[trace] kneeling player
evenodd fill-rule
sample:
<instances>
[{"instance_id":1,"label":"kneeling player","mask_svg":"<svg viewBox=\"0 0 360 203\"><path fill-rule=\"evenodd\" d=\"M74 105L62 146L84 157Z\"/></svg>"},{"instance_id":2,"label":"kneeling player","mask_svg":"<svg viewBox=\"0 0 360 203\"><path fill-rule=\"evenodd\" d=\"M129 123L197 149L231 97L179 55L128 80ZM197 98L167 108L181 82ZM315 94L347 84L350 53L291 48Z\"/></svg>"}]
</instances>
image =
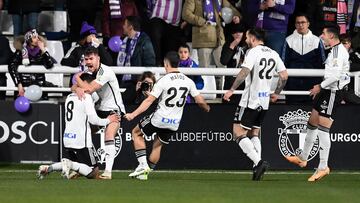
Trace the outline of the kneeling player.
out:
<instances>
[{"instance_id":1,"label":"kneeling player","mask_svg":"<svg viewBox=\"0 0 360 203\"><path fill-rule=\"evenodd\" d=\"M112 122L119 122L120 118L117 114L110 115L105 119L100 119L96 113L91 95L85 94L84 100L80 100L76 94L72 92L67 98L65 104L65 115L66 125L63 137L63 141L65 148L64 157L61 162L55 163L51 165L40 165L38 172L38 178L41 179L45 176L54 171L62 171L63 177L70 179L70 169L88 178L98 178L99 171L97 163L98 158L93 146L91 135L91 131L89 123L96 125L105 126ZM81 79L88 83L95 79L91 74L82 74Z\"/></svg>"}]
</instances>

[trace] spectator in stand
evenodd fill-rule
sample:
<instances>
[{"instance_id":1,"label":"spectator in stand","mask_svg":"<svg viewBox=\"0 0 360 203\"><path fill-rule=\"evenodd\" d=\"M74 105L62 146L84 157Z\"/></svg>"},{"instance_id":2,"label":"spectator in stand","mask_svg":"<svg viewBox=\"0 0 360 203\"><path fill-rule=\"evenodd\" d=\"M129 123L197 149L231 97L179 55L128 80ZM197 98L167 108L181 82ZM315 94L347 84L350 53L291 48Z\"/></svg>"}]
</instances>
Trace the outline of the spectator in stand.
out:
<instances>
[{"instance_id":1,"label":"spectator in stand","mask_svg":"<svg viewBox=\"0 0 360 203\"><path fill-rule=\"evenodd\" d=\"M192 48L198 49L199 66L202 67L209 68L211 59L214 61L217 67L225 67L220 63L220 59L222 47L225 42L225 38L223 29L222 24L222 20L219 14L222 8L226 7L230 8L233 12L233 22L240 22L241 16L237 9L232 6L227 0L223 0L220 5L219 1L206 1L186 0L184 6L182 13L183 19L192 25ZM217 89L223 89L223 77L217 77Z\"/></svg>"},{"instance_id":2,"label":"spectator in stand","mask_svg":"<svg viewBox=\"0 0 360 203\"><path fill-rule=\"evenodd\" d=\"M79 67L83 71L85 67L84 56L85 51L87 47L92 46L98 49L101 63L109 66L113 65L113 61L111 56L107 51L105 48L96 37L97 33L94 27L90 25L86 22L83 22L80 33L81 40L75 45L70 49L61 61L61 65L73 67ZM70 79L70 86L72 86L72 82Z\"/></svg>"},{"instance_id":3,"label":"spectator in stand","mask_svg":"<svg viewBox=\"0 0 360 203\"><path fill-rule=\"evenodd\" d=\"M8 65L10 61L10 59L13 53L12 52L9 45L9 40L4 36L0 35L0 46L2 50L0 52L0 65ZM0 73L0 86L7 86L7 78L5 73ZM6 96L6 92L4 91L0 91L0 100L4 100Z\"/></svg>"},{"instance_id":4,"label":"spectator in stand","mask_svg":"<svg viewBox=\"0 0 360 203\"><path fill-rule=\"evenodd\" d=\"M264 12L259 14L259 17L257 26L263 28L266 32L265 45L274 50L280 55L283 48L286 36L288 24L289 16L294 12L295 6L295 0L264 0L260 5L260 10Z\"/></svg>"},{"instance_id":5,"label":"spectator in stand","mask_svg":"<svg viewBox=\"0 0 360 203\"><path fill-rule=\"evenodd\" d=\"M349 21L350 19L349 26L349 30L351 34L352 47L356 50L360 49L360 0L348 0L349 6L351 6L349 10Z\"/></svg>"},{"instance_id":6,"label":"spectator in stand","mask_svg":"<svg viewBox=\"0 0 360 203\"><path fill-rule=\"evenodd\" d=\"M138 105L142 103L142 101L146 99L152 90L154 85L156 81L155 75L151 72L149 71L145 71L138 79L135 90L134 100L133 100L132 104L136 104Z\"/></svg>"},{"instance_id":7,"label":"spectator in stand","mask_svg":"<svg viewBox=\"0 0 360 203\"><path fill-rule=\"evenodd\" d=\"M287 37L285 43L284 48L282 52L282 59L287 69L324 69L323 64L325 60L325 52L324 47L320 38L312 34L311 30L309 28L310 23L308 17L304 14L297 14L296 16L295 25L296 29L291 35ZM290 77L286 85L285 89L290 90L308 90L312 88L315 84L319 84L322 80L321 78L297 77ZM288 103L299 103L310 102L312 101L311 97L303 95L299 95L293 96L288 94L286 97Z\"/></svg>"},{"instance_id":8,"label":"spectator in stand","mask_svg":"<svg viewBox=\"0 0 360 203\"><path fill-rule=\"evenodd\" d=\"M70 22L70 32L69 41L72 42L76 42L82 39L79 35L81 26L84 21L88 22L89 24L94 25L96 17L97 7L100 1L96 0L66 0L66 4Z\"/></svg>"},{"instance_id":9,"label":"spectator in stand","mask_svg":"<svg viewBox=\"0 0 360 203\"><path fill-rule=\"evenodd\" d=\"M184 67L198 68L198 64L190 58L190 47L186 44L181 44L178 50L179 57L180 59L179 68ZM194 75L192 76L188 76L189 78L193 80L195 84L197 89L199 90L203 89L204 85L204 81L201 75Z\"/></svg>"},{"instance_id":10,"label":"spectator in stand","mask_svg":"<svg viewBox=\"0 0 360 203\"><path fill-rule=\"evenodd\" d=\"M25 31L32 29L36 29L38 24L38 18L40 11L40 6L41 0L25 0L27 1L19 0L9 0L8 3L8 13L12 15L13 24L14 30L14 35L15 37L25 33ZM27 26L25 30L23 30L23 22L25 14L27 17Z\"/></svg>"},{"instance_id":11,"label":"spectator in stand","mask_svg":"<svg viewBox=\"0 0 360 203\"><path fill-rule=\"evenodd\" d=\"M102 13L102 27L103 43L106 48L107 48L109 39L114 36L122 36L123 34L123 27L125 20L126 16L138 16L138 11L136 6L134 0L105 0L104 3Z\"/></svg>"},{"instance_id":12,"label":"spectator in stand","mask_svg":"<svg viewBox=\"0 0 360 203\"><path fill-rule=\"evenodd\" d=\"M245 47L243 37L244 32L246 31L245 27L241 24L229 23L230 26L232 38L227 40L224 45L222 49L221 56L220 60L222 64L227 66L229 68L239 68L244 58L245 52ZM226 76L225 78L224 85L224 89L229 90L234 82L236 78L236 76ZM237 94L231 97L230 100L231 103L238 103L241 97L242 96ZM243 84L236 89L240 90L244 89L245 85Z\"/></svg>"},{"instance_id":13,"label":"spectator in stand","mask_svg":"<svg viewBox=\"0 0 360 203\"><path fill-rule=\"evenodd\" d=\"M29 86L34 84L45 87L54 87L55 85L45 80L45 75L40 73L18 73L17 69L19 65L43 65L47 69L51 69L53 66L55 61L46 50L46 40L42 37L38 35L37 31L34 29L27 32L24 36L20 36L14 40L14 46L16 50L9 64L8 69L11 76L15 84L18 88L18 96L24 96L24 87ZM45 94L43 98L47 96Z\"/></svg>"},{"instance_id":14,"label":"spectator in stand","mask_svg":"<svg viewBox=\"0 0 360 203\"><path fill-rule=\"evenodd\" d=\"M340 36L340 40L341 42L348 51L349 53L350 68L350 72L360 71L360 48L353 50L352 47L351 38L348 34L344 34ZM352 77L347 87L343 89L343 100L345 103L356 104L360 104L360 97L357 96L354 91L354 80Z\"/></svg>"},{"instance_id":15,"label":"spectator in stand","mask_svg":"<svg viewBox=\"0 0 360 203\"><path fill-rule=\"evenodd\" d=\"M141 23L139 17L135 16L128 16L125 20L123 27L125 37L121 46L118 55L117 62L117 66L125 67L136 66L155 66L155 55L153 46L149 37L145 32L141 32ZM137 82L137 78L129 74L123 75L117 75L118 79L120 81L120 87L127 89L123 94L123 100L125 104L129 104L133 99L133 91L132 91L135 87Z\"/></svg>"},{"instance_id":16,"label":"spectator in stand","mask_svg":"<svg viewBox=\"0 0 360 203\"><path fill-rule=\"evenodd\" d=\"M148 29L148 33L150 37L154 47L156 58L156 66L163 66L163 59L166 53L170 51L177 51L180 44L185 43L186 40L180 27L181 14L182 10L183 0L159 0L155 1L149 1L148 5L152 10Z\"/></svg>"}]
</instances>

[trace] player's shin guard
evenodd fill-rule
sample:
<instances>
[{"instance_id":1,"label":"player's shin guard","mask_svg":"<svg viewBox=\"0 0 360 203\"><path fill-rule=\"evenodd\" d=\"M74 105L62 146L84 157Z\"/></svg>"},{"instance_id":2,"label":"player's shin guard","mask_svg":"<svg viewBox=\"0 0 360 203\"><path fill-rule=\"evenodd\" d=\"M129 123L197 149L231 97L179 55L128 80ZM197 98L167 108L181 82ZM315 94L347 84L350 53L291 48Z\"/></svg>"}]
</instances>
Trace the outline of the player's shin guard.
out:
<instances>
[{"instance_id":1,"label":"player's shin guard","mask_svg":"<svg viewBox=\"0 0 360 203\"><path fill-rule=\"evenodd\" d=\"M331 144L330 135L329 133L330 129L319 125L319 130L318 134L319 138L319 143L320 149L319 154L320 160L319 164L318 169L323 170L327 168L328 166L328 161Z\"/></svg>"},{"instance_id":2,"label":"player's shin guard","mask_svg":"<svg viewBox=\"0 0 360 203\"><path fill-rule=\"evenodd\" d=\"M251 139L250 139L253 144L255 148L255 149L259 155L261 159L261 142L258 136L252 136Z\"/></svg>"},{"instance_id":3,"label":"player's shin guard","mask_svg":"<svg viewBox=\"0 0 360 203\"><path fill-rule=\"evenodd\" d=\"M78 172L79 173L84 176L88 176L92 171L92 168L85 164L80 163L76 162L72 162L72 166L71 169Z\"/></svg>"},{"instance_id":4,"label":"player's shin guard","mask_svg":"<svg viewBox=\"0 0 360 203\"><path fill-rule=\"evenodd\" d=\"M106 140L105 143L105 154L106 152L105 161L106 165L104 170L111 173L113 166L115 155L115 144L114 140Z\"/></svg>"},{"instance_id":5,"label":"player's shin guard","mask_svg":"<svg viewBox=\"0 0 360 203\"><path fill-rule=\"evenodd\" d=\"M253 161L255 165L257 165L261 159L260 156L255 149L254 145L250 140L248 137L244 136L236 138L236 141L244 153Z\"/></svg>"},{"instance_id":6,"label":"player's shin guard","mask_svg":"<svg viewBox=\"0 0 360 203\"><path fill-rule=\"evenodd\" d=\"M317 126L314 126L309 123L308 122L307 128L307 132L304 144L303 152L299 155L300 159L305 161L308 160L308 157L316 139L318 133L318 129Z\"/></svg>"}]
</instances>

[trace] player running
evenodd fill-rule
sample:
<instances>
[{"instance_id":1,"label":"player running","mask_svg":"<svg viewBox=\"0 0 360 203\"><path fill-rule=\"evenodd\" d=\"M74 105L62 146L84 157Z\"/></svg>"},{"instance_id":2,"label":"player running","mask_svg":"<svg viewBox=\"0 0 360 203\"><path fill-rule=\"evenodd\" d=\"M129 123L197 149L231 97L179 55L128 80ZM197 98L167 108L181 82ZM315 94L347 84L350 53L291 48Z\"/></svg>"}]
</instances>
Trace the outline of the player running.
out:
<instances>
[{"instance_id":1,"label":"player running","mask_svg":"<svg viewBox=\"0 0 360 203\"><path fill-rule=\"evenodd\" d=\"M150 169L147 161L145 141L143 135L148 136L152 136L155 132L156 134L151 152L149 158L149 162L152 166L156 165L160 158L161 149L164 144L169 144L169 140L173 134L177 131L180 123L188 94L194 97L195 101L205 112L209 112L210 108L198 91L193 81L183 74L178 71L179 57L177 53L172 51L165 56L164 65L167 74L161 78L154 86L152 91L149 95L134 112L126 114L125 118L130 121L148 109L151 104L157 99L159 99L158 106L155 111L150 115L146 116L140 120L139 124L132 130L132 135L135 152L136 157L139 163L138 167L129 176L143 180L147 180Z\"/></svg>"},{"instance_id":2,"label":"player running","mask_svg":"<svg viewBox=\"0 0 360 203\"><path fill-rule=\"evenodd\" d=\"M286 83L288 76L285 66L277 53L264 45L264 31L257 28L246 31L246 43L250 49L246 53L242 68L232 86L230 90L225 93L224 100L229 101L234 91L245 81L245 89L235 113L233 128L233 135L236 142L242 150L254 163L253 174L252 180L259 181L269 166L269 164L261 159L261 143L259 137L260 128L266 113L269 107L270 97L272 102L275 102ZM275 71L277 71L279 75L279 79L274 94L270 94L271 81Z\"/></svg>"},{"instance_id":3,"label":"player running","mask_svg":"<svg viewBox=\"0 0 360 203\"><path fill-rule=\"evenodd\" d=\"M346 85L350 82L349 71L349 55L345 47L340 43L339 36L340 34L338 25L326 25L323 30L321 37L325 45L331 47L331 50L325 62L325 72L324 79L321 83L316 85L310 90L310 94L314 99L312 110L307 127L307 133L305 139L304 148L298 156L287 156L286 159L290 162L295 164L301 167L305 167L307 164L308 157L318 135L319 141L320 150L319 154L320 160L318 167L314 174L308 178L308 181L313 182L319 180L330 173L330 169L328 166L328 160L331 144L330 136L329 132L333 122L333 118L336 108L340 103L342 99L342 90L348 86Z\"/></svg>"}]
</instances>

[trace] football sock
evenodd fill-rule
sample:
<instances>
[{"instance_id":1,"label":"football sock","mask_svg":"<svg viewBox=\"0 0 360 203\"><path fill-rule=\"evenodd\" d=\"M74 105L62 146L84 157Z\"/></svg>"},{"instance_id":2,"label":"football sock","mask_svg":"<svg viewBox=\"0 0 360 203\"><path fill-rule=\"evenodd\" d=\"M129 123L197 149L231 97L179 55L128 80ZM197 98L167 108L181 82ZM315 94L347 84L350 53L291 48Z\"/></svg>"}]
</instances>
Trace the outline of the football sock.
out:
<instances>
[{"instance_id":1,"label":"football sock","mask_svg":"<svg viewBox=\"0 0 360 203\"><path fill-rule=\"evenodd\" d=\"M258 136L254 136L250 139L253 144L255 148L255 149L259 155L261 159L261 142Z\"/></svg>"},{"instance_id":2,"label":"football sock","mask_svg":"<svg viewBox=\"0 0 360 203\"><path fill-rule=\"evenodd\" d=\"M308 160L308 157L316 139L318 133L318 129L317 126L314 126L309 123L307 125L307 133L305 139L303 150L299 157L301 157L299 158L305 161Z\"/></svg>"},{"instance_id":3,"label":"football sock","mask_svg":"<svg viewBox=\"0 0 360 203\"><path fill-rule=\"evenodd\" d=\"M145 166L147 166L148 167L146 155L146 149L138 149L140 150L136 150L135 153L137 159L140 165Z\"/></svg>"},{"instance_id":4,"label":"football sock","mask_svg":"<svg viewBox=\"0 0 360 203\"><path fill-rule=\"evenodd\" d=\"M148 161L148 164L151 169L154 170L156 166L156 164L150 161Z\"/></svg>"},{"instance_id":5,"label":"football sock","mask_svg":"<svg viewBox=\"0 0 360 203\"><path fill-rule=\"evenodd\" d=\"M92 171L92 168L85 164L76 162L72 162L72 165L71 169L78 172L79 173L84 176L88 176Z\"/></svg>"},{"instance_id":6,"label":"football sock","mask_svg":"<svg viewBox=\"0 0 360 203\"><path fill-rule=\"evenodd\" d=\"M254 145L250 140L249 138L245 136L246 137L240 137L236 139L236 141L244 153L254 162L255 166L258 164L261 159L259 154L256 151Z\"/></svg>"},{"instance_id":7,"label":"football sock","mask_svg":"<svg viewBox=\"0 0 360 203\"><path fill-rule=\"evenodd\" d=\"M49 173L53 171L61 171L62 169L62 163L60 162L56 162L58 163L51 164L48 169L48 171Z\"/></svg>"},{"instance_id":8,"label":"football sock","mask_svg":"<svg viewBox=\"0 0 360 203\"><path fill-rule=\"evenodd\" d=\"M319 148L320 146L319 156L320 160L318 168L324 170L322 169L326 169L328 166L328 160L331 144L329 130L330 132L330 129L319 125L319 130L318 134L319 138Z\"/></svg>"},{"instance_id":9,"label":"football sock","mask_svg":"<svg viewBox=\"0 0 360 203\"><path fill-rule=\"evenodd\" d=\"M105 171L112 172L113 162L114 164L115 152L115 144L114 140L106 140L105 143L105 161Z\"/></svg>"}]
</instances>

